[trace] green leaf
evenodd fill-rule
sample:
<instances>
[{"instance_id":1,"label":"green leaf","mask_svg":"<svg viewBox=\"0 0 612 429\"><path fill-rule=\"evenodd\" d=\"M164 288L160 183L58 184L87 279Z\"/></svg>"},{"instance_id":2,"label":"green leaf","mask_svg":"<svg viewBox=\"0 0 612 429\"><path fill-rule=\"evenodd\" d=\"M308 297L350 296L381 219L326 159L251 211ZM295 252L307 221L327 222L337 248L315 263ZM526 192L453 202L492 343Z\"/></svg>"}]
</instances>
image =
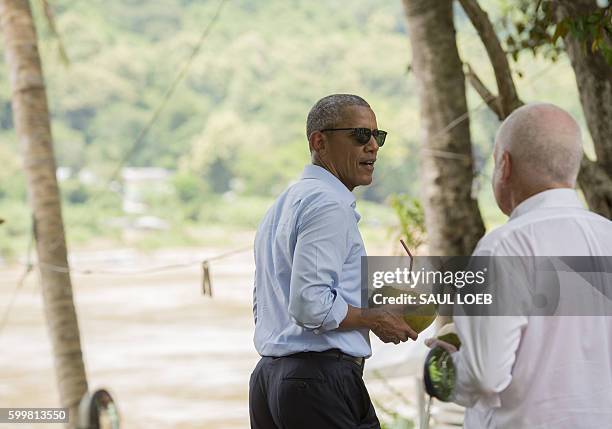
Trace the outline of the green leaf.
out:
<instances>
[{"instance_id":1,"label":"green leaf","mask_svg":"<svg viewBox=\"0 0 612 429\"><path fill-rule=\"evenodd\" d=\"M567 19L564 19L558 23L556 27L555 32L552 37L552 42L554 45L559 37L563 38L568 32L569 28L568 27Z\"/></svg>"},{"instance_id":2,"label":"green leaf","mask_svg":"<svg viewBox=\"0 0 612 429\"><path fill-rule=\"evenodd\" d=\"M609 46L605 44L604 44L602 45L601 46L601 52L604 57L609 65L612 66L612 48Z\"/></svg>"}]
</instances>

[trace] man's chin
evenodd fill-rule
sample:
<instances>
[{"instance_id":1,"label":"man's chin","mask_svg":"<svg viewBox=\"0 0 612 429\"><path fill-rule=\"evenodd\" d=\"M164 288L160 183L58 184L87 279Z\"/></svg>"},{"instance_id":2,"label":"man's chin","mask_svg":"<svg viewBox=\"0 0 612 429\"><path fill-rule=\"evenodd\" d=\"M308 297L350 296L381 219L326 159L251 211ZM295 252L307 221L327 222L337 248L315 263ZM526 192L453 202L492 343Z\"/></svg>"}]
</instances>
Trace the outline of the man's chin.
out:
<instances>
[{"instance_id":1,"label":"man's chin","mask_svg":"<svg viewBox=\"0 0 612 429\"><path fill-rule=\"evenodd\" d=\"M366 186L370 185L373 181L373 175L369 175L367 176L363 176L360 181L359 186Z\"/></svg>"}]
</instances>

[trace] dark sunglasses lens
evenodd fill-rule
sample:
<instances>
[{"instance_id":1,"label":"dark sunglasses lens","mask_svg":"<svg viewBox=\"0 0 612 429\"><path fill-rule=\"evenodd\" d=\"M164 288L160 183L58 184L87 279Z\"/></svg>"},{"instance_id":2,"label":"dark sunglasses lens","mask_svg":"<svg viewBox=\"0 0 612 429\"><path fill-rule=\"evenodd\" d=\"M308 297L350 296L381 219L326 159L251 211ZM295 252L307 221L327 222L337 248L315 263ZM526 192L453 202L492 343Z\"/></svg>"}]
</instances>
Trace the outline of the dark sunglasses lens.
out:
<instances>
[{"instance_id":1,"label":"dark sunglasses lens","mask_svg":"<svg viewBox=\"0 0 612 429\"><path fill-rule=\"evenodd\" d=\"M368 143L370 139L372 134L370 129L365 128L358 128L354 130L354 135L356 140L359 144L364 145Z\"/></svg>"},{"instance_id":2,"label":"dark sunglasses lens","mask_svg":"<svg viewBox=\"0 0 612 429\"><path fill-rule=\"evenodd\" d=\"M379 147L381 147L384 145L387 134L387 132L385 131L378 130L374 130L373 134Z\"/></svg>"}]
</instances>

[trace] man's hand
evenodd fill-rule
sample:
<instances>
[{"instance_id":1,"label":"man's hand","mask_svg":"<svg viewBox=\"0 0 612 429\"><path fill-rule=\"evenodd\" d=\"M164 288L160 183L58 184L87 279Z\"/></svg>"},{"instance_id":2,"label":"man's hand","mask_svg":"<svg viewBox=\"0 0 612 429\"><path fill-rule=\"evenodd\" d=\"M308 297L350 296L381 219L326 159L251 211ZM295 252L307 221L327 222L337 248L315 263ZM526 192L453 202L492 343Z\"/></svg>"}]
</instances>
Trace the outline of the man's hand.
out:
<instances>
[{"instance_id":1,"label":"man's hand","mask_svg":"<svg viewBox=\"0 0 612 429\"><path fill-rule=\"evenodd\" d=\"M346 330L368 328L385 343L393 342L395 344L406 341L410 338L416 341L418 334L404 320L402 316L396 312L384 308L364 309L354 307L349 305L347 314L345 318L340 324L339 329Z\"/></svg>"},{"instance_id":2,"label":"man's hand","mask_svg":"<svg viewBox=\"0 0 612 429\"><path fill-rule=\"evenodd\" d=\"M425 345L432 349L439 346L447 351L447 352L452 353L457 352L461 344L456 332L454 323L448 323L438 330L436 337L427 339L425 341Z\"/></svg>"},{"instance_id":3,"label":"man's hand","mask_svg":"<svg viewBox=\"0 0 612 429\"><path fill-rule=\"evenodd\" d=\"M400 314L386 309L379 308L373 309L365 310L364 317L370 330L384 342L387 343L391 342L395 344L406 341L410 338L416 340L418 335L404 320Z\"/></svg>"},{"instance_id":4,"label":"man's hand","mask_svg":"<svg viewBox=\"0 0 612 429\"><path fill-rule=\"evenodd\" d=\"M449 353L453 353L458 351L458 350L454 345L439 339L435 338L430 338L425 340L425 345L432 349L436 347L440 347L447 351Z\"/></svg>"}]
</instances>

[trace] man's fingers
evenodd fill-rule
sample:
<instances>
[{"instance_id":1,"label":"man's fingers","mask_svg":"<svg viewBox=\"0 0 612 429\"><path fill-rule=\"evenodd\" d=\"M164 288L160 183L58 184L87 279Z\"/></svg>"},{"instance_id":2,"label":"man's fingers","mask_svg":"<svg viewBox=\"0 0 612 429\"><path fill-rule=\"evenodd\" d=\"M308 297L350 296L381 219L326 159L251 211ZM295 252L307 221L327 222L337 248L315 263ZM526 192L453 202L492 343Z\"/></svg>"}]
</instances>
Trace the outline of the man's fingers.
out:
<instances>
[{"instance_id":1,"label":"man's fingers","mask_svg":"<svg viewBox=\"0 0 612 429\"><path fill-rule=\"evenodd\" d=\"M402 327L402 337L403 339L405 334L407 337L413 339L411 340L416 340L418 336L418 333L412 329L409 325L403 318L401 315L395 315L399 321ZM408 340L407 339L407 338L403 340L404 341Z\"/></svg>"},{"instance_id":2,"label":"man's fingers","mask_svg":"<svg viewBox=\"0 0 612 429\"><path fill-rule=\"evenodd\" d=\"M391 343L398 344L401 342L406 341L402 339L401 335L398 335L392 332L388 332L384 333L379 334L381 335L376 334L382 342L387 343Z\"/></svg>"},{"instance_id":3,"label":"man's fingers","mask_svg":"<svg viewBox=\"0 0 612 429\"><path fill-rule=\"evenodd\" d=\"M380 313L380 324L371 330L385 343L392 342L396 344L407 341L409 339L416 340L418 336L417 332L412 329L405 321L401 315L390 311L384 311Z\"/></svg>"},{"instance_id":4,"label":"man's fingers","mask_svg":"<svg viewBox=\"0 0 612 429\"><path fill-rule=\"evenodd\" d=\"M410 331L405 331L402 333L401 340L403 342L408 341L408 339L412 338L409 332Z\"/></svg>"},{"instance_id":5,"label":"man's fingers","mask_svg":"<svg viewBox=\"0 0 612 429\"><path fill-rule=\"evenodd\" d=\"M430 348L440 347L446 350L447 352L452 353L458 351L456 347L453 345L444 341L440 340L436 338L430 338L425 340L425 344Z\"/></svg>"},{"instance_id":6,"label":"man's fingers","mask_svg":"<svg viewBox=\"0 0 612 429\"><path fill-rule=\"evenodd\" d=\"M411 338L412 340L416 340L419 334L415 331L402 319L401 323L402 327L402 338L404 335L408 338Z\"/></svg>"},{"instance_id":7,"label":"man's fingers","mask_svg":"<svg viewBox=\"0 0 612 429\"><path fill-rule=\"evenodd\" d=\"M411 339L416 341L417 337L418 337L418 333L412 329L409 325L406 324L407 328L407 333L409 338L410 337Z\"/></svg>"}]
</instances>

